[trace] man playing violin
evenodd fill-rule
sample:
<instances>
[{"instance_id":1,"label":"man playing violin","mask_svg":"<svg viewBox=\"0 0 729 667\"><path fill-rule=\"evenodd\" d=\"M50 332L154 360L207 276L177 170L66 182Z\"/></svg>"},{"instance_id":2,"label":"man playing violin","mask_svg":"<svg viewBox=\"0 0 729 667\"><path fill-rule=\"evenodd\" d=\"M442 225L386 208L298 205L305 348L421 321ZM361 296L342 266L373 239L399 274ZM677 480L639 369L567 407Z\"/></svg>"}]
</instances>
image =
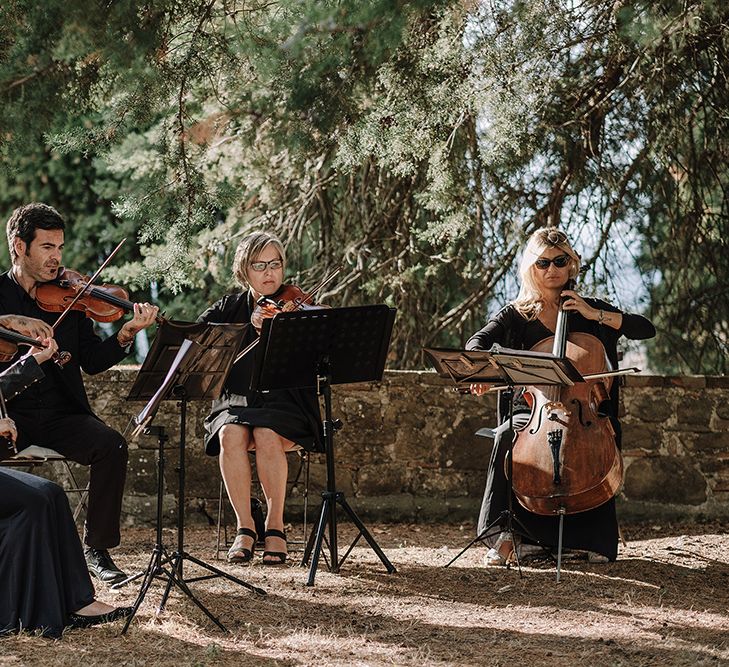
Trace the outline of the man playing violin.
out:
<instances>
[{"instance_id":1,"label":"man playing violin","mask_svg":"<svg viewBox=\"0 0 729 667\"><path fill-rule=\"evenodd\" d=\"M205 422L207 455L218 456L224 482L237 519L237 535L228 555L228 562L248 562L252 558L257 537L251 510L251 464L247 452L255 450L257 471L266 497L267 511L264 541L263 565L279 565L286 562L287 552L283 518L288 466L285 453L299 446L309 450L318 449L321 441L319 408L314 390L273 390L265 393L251 392L249 386L253 355L249 354L234 364L219 400L213 403L212 410ZM283 284L285 252L279 238L264 232L256 232L245 237L238 246L234 261L234 274L245 291L224 297L203 313L197 321L216 323L250 323L257 301L263 296L276 301L287 287ZM251 325L243 342L246 347L256 338L256 330Z\"/></svg>"},{"instance_id":2,"label":"man playing violin","mask_svg":"<svg viewBox=\"0 0 729 667\"><path fill-rule=\"evenodd\" d=\"M41 309L34 299L37 285L56 279L61 267L65 224L58 212L46 204L32 203L15 210L7 224L8 245L13 267L0 277L0 314L0 324L34 337L55 338L60 350L70 353L72 359L62 368L50 362L43 363L45 377L15 399L9 407L9 414L18 426L18 451L35 443L52 448L69 459L90 467L90 485L84 538L86 558L90 573L102 581L112 584L124 579L126 575L115 565L108 551L120 543L120 518L127 463L127 445L122 435L106 425L93 413L86 394L81 371L90 374L100 373L119 362L129 353L136 333L154 323L158 308L147 303L134 304L134 314L115 335L103 340L94 332L92 323L82 312L71 311L54 332L52 327L59 315ZM0 363L0 372L8 365Z\"/></svg>"},{"instance_id":3,"label":"man playing violin","mask_svg":"<svg viewBox=\"0 0 729 667\"><path fill-rule=\"evenodd\" d=\"M554 228L539 229L532 235L524 250L519 269L521 284L518 297L489 320L486 326L472 336L465 345L467 350L489 350L495 343L511 349L529 350L554 334L561 300L570 331L591 334L601 342L611 367L618 368L617 340L622 336L632 339L646 339L655 336L655 327L645 318L636 314L624 313L604 301L582 297L566 285L579 273L580 259L564 233ZM586 551L591 562L606 562L617 557L618 531L614 497L603 504L590 510L568 515L564 522L564 547ZM505 464L508 445L515 436L506 419L496 430L478 526L479 534L502 515L508 503ZM514 515L530 535L544 545L556 547L558 539L558 517L531 513L513 498ZM514 548L509 533L504 532L486 541L491 548L485 558L486 565L504 565ZM607 411L615 433L616 445L620 447L620 425L617 418L618 383L614 381L607 404L600 407ZM529 421L530 409L521 394L515 401L513 424L515 432L522 430ZM480 395L489 389L487 384L471 385L471 392ZM528 545L522 544L519 554L528 553ZM506 406L501 406L502 418L506 416Z\"/></svg>"}]
</instances>

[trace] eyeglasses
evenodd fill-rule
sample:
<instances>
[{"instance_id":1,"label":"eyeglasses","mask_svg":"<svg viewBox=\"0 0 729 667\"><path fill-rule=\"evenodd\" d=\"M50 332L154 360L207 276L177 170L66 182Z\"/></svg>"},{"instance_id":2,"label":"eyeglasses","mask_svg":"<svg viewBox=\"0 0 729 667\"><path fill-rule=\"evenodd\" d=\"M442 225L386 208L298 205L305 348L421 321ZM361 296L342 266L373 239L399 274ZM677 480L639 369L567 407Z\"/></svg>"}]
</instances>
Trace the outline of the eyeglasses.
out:
<instances>
[{"instance_id":1,"label":"eyeglasses","mask_svg":"<svg viewBox=\"0 0 729 667\"><path fill-rule=\"evenodd\" d=\"M253 271L257 272L261 272L265 271L269 267L273 270L277 270L283 267L283 261L280 259L274 259L276 260L264 261L260 261L252 262L248 265Z\"/></svg>"},{"instance_id":2,"label":"eyeglasses","mask_svg":"<svg viewBox=\"0 0 729 667\"><path fill-rule=\"evenodd\" d=\"M547 270L552 263L558 268L563 268L569 264L570 258L568 255L564 254L551 259L543 258L538 258L534 263L537 268L541 270Z\"/></svg>"}]
</instances>

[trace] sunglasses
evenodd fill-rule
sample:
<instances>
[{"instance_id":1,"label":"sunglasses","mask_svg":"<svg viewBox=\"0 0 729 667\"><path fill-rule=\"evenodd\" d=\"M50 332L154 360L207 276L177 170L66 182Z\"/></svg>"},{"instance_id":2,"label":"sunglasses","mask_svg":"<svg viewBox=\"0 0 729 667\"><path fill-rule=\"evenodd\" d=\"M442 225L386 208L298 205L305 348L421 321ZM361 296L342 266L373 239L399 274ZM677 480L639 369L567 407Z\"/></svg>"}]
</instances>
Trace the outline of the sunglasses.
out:
<instances>
[{"instance_id":1,"label":"sunglasses","mask_svg":"<svg viewBox=\"0 0 729 667\"><path fill-rule=\"evenodd\" d=\"M547 270L552 263L558 268L564 268L569 264L570 258L568 255L564 254L551 259L543 258L538 258L534 263L537 268L541 270Z\"/></svg>"},{"instance_id":2,"label":"sunglasses","mask_svg":"<svg viewBox=\"0 0 729 667\"><path fill-rule=\"evenodd\" d=\"M253 271L257 272L261 272L265 271L268 266L273 270L277 270L283 267L283 261L280 259L274 259L276 260L264 261L260 261L252 262L248 265Z\"/></svg>"}]
</instances>

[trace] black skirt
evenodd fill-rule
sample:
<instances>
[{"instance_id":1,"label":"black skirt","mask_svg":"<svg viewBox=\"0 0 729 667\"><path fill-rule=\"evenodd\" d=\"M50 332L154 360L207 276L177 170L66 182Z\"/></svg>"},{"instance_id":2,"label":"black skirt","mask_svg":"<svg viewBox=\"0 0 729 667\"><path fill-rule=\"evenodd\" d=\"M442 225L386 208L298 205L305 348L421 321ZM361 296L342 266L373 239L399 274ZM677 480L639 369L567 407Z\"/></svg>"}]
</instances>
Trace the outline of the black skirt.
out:
<instances>
[{"instance_id":1,"label":"black skirt","mask_svg":"<svg viewBox=\"0 0 729 667\"><path fill-rule=\"evenodd\" d=\"M38 631L46 637L60 638L69 614L93 602L94 591L85 562L81 544L64 491L58 485L39 477L11 469L0 469L0 580L3 584L0 599L0 635L21 630Z\"/></svg>"},{"instance_id":2,"label":"black skirt","mask_svg":"<svg viewBox=\"0 0 729 667\"><path fill-rule=\"evenodd\" d=\"M277 390L246 396L231 395L224 408L211 413L205 420L205 447L207 455L214 456L219 455L220 447L218 433L221 427L227 424L238 424L253 427L269 428L282 437L293 442L308 451L321 451L322 438L315 393L298 390Z\"/></svg>"}]
</instances>

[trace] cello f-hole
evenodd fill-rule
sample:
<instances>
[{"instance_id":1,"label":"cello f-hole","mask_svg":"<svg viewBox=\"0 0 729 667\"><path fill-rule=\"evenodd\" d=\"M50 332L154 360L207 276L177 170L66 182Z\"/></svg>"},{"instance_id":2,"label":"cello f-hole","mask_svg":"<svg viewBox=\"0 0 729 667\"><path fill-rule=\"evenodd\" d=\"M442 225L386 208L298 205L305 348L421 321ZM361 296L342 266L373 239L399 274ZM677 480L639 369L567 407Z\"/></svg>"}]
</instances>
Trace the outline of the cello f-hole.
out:
<instances>
[{"instance_id":1,"label":"cello f-hole","mask_svg":"<svg viewBox=\"0 0 729 667\"><path fill-rule=\"evenodd\" d=\"M592 426L592 420L583 421L583 410L582 403L576 399L572 399L571 403L577 406L578 418L579 424L586 428Z\"/></svg>"}]
</instances>

